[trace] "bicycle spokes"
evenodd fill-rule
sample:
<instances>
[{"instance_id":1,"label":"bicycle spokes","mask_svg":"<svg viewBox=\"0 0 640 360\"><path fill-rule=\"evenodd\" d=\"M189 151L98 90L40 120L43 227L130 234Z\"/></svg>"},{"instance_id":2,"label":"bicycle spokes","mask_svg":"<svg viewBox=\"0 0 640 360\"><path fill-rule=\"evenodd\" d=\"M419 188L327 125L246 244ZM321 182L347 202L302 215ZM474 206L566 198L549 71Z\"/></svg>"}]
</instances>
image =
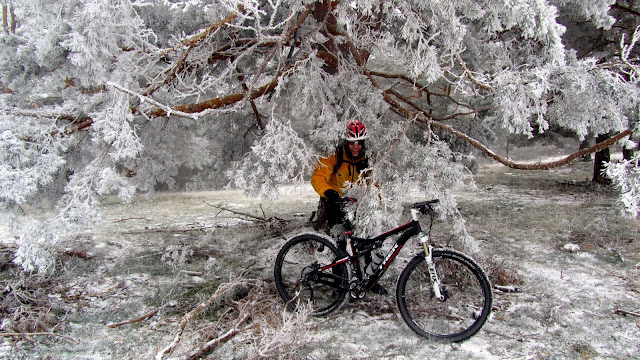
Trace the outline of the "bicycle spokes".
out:
<instances>
[{"instance_id":1,"label":"bicycle spokes","mask_svg":"<svg viewBox=\"0 0 640 360\"><path fill-rule=\"evenodd\" d=\"M438 340L452 342L463 341L477 332L485 322L490 311L491 303L491 292L489 283L486 275L473 260L458 252L451 250L433 250L433 267L436 271L440 283L439 287L434 287L430 267L424 257L418 256L411 261L399 278L397 297L398 305L403 318L410 328L420 335Z\"/></svg>"},{"instance_id":2,"label":"bicycle spokes","mask_svg":"<svg viewBox=\"0 0 640 360\"><path fill-rule=\"evenodd\" d=\"M292 300L310 302L314 315L324 315L338 308L346 301L345 296L349 277L348 266L344 263L331 266L338 259L344 256L328 239L312 234L305 234L290 240L279 252L274 270L276 285L280 294L291 309L295 309L297 305Z\"/></svg>"}]
</instances>

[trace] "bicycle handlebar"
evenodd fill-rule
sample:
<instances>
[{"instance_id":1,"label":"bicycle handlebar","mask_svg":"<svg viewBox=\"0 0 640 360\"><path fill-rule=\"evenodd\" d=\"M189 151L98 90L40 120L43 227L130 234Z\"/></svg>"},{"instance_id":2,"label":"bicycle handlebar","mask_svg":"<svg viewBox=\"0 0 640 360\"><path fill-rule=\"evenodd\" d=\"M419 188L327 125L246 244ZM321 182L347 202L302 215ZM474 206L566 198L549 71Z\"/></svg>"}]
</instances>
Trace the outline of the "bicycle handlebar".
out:
<instances>
[{"instance_id":1,"label":"bicycle handlebar","mask_svg":"<svg viewBox=\"0 0 640 360\"><path fill-rule=\"evenodd\" d=\"M439 199L432 199L434 200L422 201L424 202L414 203L412 206L412 208L418 209L418 208L427 206L431 207L432 204L435 204L439 202Z\"/></svg>"},{"instance_id":2,"label":"bicycle handlebar","mask_svg":"<svg viewBox=\"0 0 640 360\"><path fill-rule=\"evenodd\" d=\"M432 205L439 203L439 199L434 199L412 204L411 208L419 211L424 214L426 214L434 211ZM350 197L339 197L339 203L344 204L357 202L357 199Z\"/></svg>"},{"instance_id":3,"label":"bicycle handlebar","mask_svg":"<svg viewBox=\"0 0 640 360\"><path fill-rule=\"evenodd\" d=\"M434 211L432 205L437 203L440 201L437 199L432 199L434 200L430 200L412 204L412 209L416 209L417 210L423 214L433 213Z\"/></svg>"}]
</instances>

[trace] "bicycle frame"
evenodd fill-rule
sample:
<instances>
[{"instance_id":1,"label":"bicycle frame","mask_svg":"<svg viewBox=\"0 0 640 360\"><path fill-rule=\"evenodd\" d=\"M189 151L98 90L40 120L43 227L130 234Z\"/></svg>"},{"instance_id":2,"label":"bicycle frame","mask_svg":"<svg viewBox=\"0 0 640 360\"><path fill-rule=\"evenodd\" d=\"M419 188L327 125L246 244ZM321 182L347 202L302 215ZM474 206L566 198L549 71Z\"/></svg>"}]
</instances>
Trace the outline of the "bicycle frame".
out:
<instances>
[{"instance_id":1,"label":"bicycle frame","mask_svg":"<svg viewBox=\"0 0 640 360\"><path fill-rule=\"evenodd\" d=\"M411 204L410 208L412 220L391 230L371 238L357 237L351 232L345 232L346 238L339 238L337 244L324 234L311 232L300 234L287 241L278 253L274 269L274 278L277 290L289 308L295 310L299 301L307 301L312 309L311 315L324 316L340 308L350 299L363 299L369 291L385 294L384 288L375 287L410 238L414 237L421 250L411 258L399 274L396 289L396 302L403 321L417 334L426 338L449 342L461 342L476 334L487 320L491 310L492 294L489 279L483 269L469 256L450 248L436 248L429 242L436 210L431 206L439 201L435 199ZM431 223L422 227L418 220L420 214L431 216ZM368 262L371 258L377 266L372 271ZM350 248L343 250L346 245L344 240L350 240ZM383 246L391 250L382 251Z\"/></svg>"},{"instance_id":2,"label":"bicycle frame","mask_svg":"<svg viewBox=\"0 0 640 360\"><path fill-rule=\"evenodd\" d=\"M425 250L425 254L430 260L431 248L428 244L428 236L423 233L421 226L418 220L419 211L415 209L411 209L412 220L394 229L371 238L360 238L353 235L353 231L349 231L345 233L350 240L351 253L346 257L342 258L331 264L325 266L319 269L323 271L346 262L352 263L356 273L357 283L350 285L360 292L370 288L377 283L384 274L389 266L394 260L399 252L409 239L416 235L420 235L420 240ZM370 277L363 283L364 278L358 263L359 258L381 247L382 243L388 238L398 234L400 235L389 251L385 255L382 262ZM439 282L432 261L428 261L431 262L430 271L432 279L439 291ZM437 295L440 295L438 290Z\"/></svg>"}]
</instances>

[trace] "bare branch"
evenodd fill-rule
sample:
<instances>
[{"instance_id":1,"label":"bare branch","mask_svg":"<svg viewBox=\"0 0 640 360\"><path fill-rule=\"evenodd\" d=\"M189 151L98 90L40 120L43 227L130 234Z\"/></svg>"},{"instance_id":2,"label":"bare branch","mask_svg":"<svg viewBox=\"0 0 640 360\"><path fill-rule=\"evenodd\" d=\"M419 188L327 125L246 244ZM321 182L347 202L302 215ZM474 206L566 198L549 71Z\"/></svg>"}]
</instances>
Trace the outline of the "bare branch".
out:
<instances>
[{"instance_id":1,"label":"bare branch","mask_svg":"<svg viewBox=\"0 0 640 360\"><path fill-rule=\"evenodd\" d=\"M139 317L134 319L121 322L107 325L107 327L111 328L115 328L121 326L135 323L147 320L149 319L158 313L165 306L162 306L158 308Z\"/></svg>"},{"instance_id":2,"label":"bare branch","mask_svg":"<svg viewBox=\"0 0 640 360\"><path fill-rule=\"evenodd\" d=\"M253 323L241 328L239 327L243 324L250 318L251 314L250 312L244 312L235 322L233 326L224 333L216 338L209 341L204 345L198 349L187 356L186 359L197 359L210 352L218 346L223 343L229 340L238 334L258 326L258 324Z\"/></svg>"},{"instance_id":3,"label":"bare branch","mask_svg":"<svg viewBox=\"0 0 640 360\"><path fill-rule=\"evenodd\" d=\"M170 108L170 107L160 103L149 97L142 94L139 94L131 90L125 88L108 80L107 85L111 86L119 90L128 94L139 98L141 102L146 102L156 106L164 111L166 115L163 116L168 116L173 115L192 119L197 120L198 116L193 114Z\"/></svg>"},{"instance_id":4,"label":"bare branch","mask_svg":"<svg viewBox=\"0 0 640 360\"><path fill-rule=\"evenodd\" d=\"M173 341L169 345L158 352L155 359L159 360L163 358L165 354L170 353L178 344L181 340L182 336L187 325L191 320L210 306L222 295L236 286L246 282L242 280L238 280L228 283L224 283L219 286L211 297L206 301L202 303L188 313L184 315L179 325Z\"/></svg>"},{"instance_id":5,"label":"bare branch","mask_svg":"<svg viewBox=\"0 0 640 360\"><path fill-rule=\"evenodd\" d=\"M64 335L48 332L44 332L22 333L4 333L0 332L0 337L24 337L28 338L31 336L51 336L60 337L70 341L74 343L79 343L79 342L72 338Z\"/></svg>"},{"instance_id":6,"label":"bare branch","mask_svg":"<svg viewBox=\"0 0 640 360\"><path fill-rule=\"evenodd\" d=\"M640 313L638 312L634 312L628 311L621 309L616 309L615 312L616 314L627 315L638 317L640 317Z\"/></svg>"},{"instance_id":7,"label":"bare branch","mask_svg":"<svg viewBox=\"0 0 640 360\"><path fill-rule=\"evenodd\" d=\"M249 218L263 222L270 222L274 220L281 221L286 221L286 220L275 217L271 217L269 218L265 217L261 217L238 211L227 208L220 206L210 204L206 202L204 202L206 205L230 212L234 214L249 217ZM263 210L263 214L264 216L264 212Z\"/></svg>"},{"instance_id":8,"label":"bare branch","mask_svg":"<svg viewBox=\"0 0 640 360\"><path fill-rule=\"evenodd\" d=\"M152 117L161 117L168 116L168 114L192 114L204 112L205 110L212 109L216 109L236 103L243 100L245 97L245 93L237 93L222 97L210 99L200 103L180 105L173 107L168 110L161 108L151 112L148 115ZM278 83L279 78L277 77L269 83L255 90L249 97L251 100L259 97L274 90ZM135 112L138 109L134 109Z\"/></svg>"}]
</instances>

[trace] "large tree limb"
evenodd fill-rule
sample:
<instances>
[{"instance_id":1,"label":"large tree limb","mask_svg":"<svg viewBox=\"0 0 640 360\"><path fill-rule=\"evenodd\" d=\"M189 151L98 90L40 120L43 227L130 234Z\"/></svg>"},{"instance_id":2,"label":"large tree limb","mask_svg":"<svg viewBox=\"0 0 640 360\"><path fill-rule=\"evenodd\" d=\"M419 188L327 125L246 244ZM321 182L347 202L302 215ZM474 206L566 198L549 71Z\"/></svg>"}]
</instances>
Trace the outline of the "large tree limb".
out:
<instances>
[{"instance_id":1,"label":"large tree limb","mask_svg":"<svg viewBox=\"0 0 640 360\"><path fill-rule=\"evenodd\" d=\"M452 127L437 121L431 121L423 117L417 121L429 124L442 130L448 132L465 141L481 151L489 157L510 168L521 170L547 170L567 165L573 161L586 155L600 151L615 144L618 141L628 136L633 132L629 129L625 130L610 138L602 142L596 144L590 147L571 154L559 160L541 163L530 164L514 162L495 153L478 141Z\"/></svg>"},{"instance_id":2,"label":"large tree limb","mask_svg":"<svg viewBox=\"0 0 640 360\"><path fill-rule=\"evenodd\" d=\"M152 117L162 117L172 115L177 115L190 118L195 118L190 114L195 114L203 112L209 109L216 109L231 105L243 100L245 97L245 93L237 93L211 99L200 103L179 105L171 108L158 103L154 101L152 103L156 104L158 108L144 115ZM290 73L297 65L296 62L283 71L279 72L277 76L270 82L253 91L249 97L252 100L274 91L278 84L281 77ZM93 119L86 117L79 120L83 121L65 131L60 135L64 136L69 135L90 127L93 123ZM139 97L144 95L134 93L114 83L109 84L117 89ZM136 107L132 107L131 110L134 114L140 110ZM61 115L60 118L66 118Z\"/></svg>"},{"instance_id":3,"label":"large tree limb","mask_svg":"<svg viewBox=\"0 0 640 360\"><path fill-rule=\"evenodd\" d=\"M160 117L167 116L171 112L190 114L200 113L209 109L216 109L231 105L245 99L245 92L241 93L237 93L221 97L210 99L200 103L179 105L172 108L168 111L164 109L157 109L147 114L149 117ZM247 99L252 100L262 96L275 90L279 82L280 77L290 72L290 70L296 66L294 63L293 65L283 71L279 72L277 76L270 82L260 87L249 94ZM137 108L133 108L132 111L137 113Z\"/></svg>"}]
</instances>

